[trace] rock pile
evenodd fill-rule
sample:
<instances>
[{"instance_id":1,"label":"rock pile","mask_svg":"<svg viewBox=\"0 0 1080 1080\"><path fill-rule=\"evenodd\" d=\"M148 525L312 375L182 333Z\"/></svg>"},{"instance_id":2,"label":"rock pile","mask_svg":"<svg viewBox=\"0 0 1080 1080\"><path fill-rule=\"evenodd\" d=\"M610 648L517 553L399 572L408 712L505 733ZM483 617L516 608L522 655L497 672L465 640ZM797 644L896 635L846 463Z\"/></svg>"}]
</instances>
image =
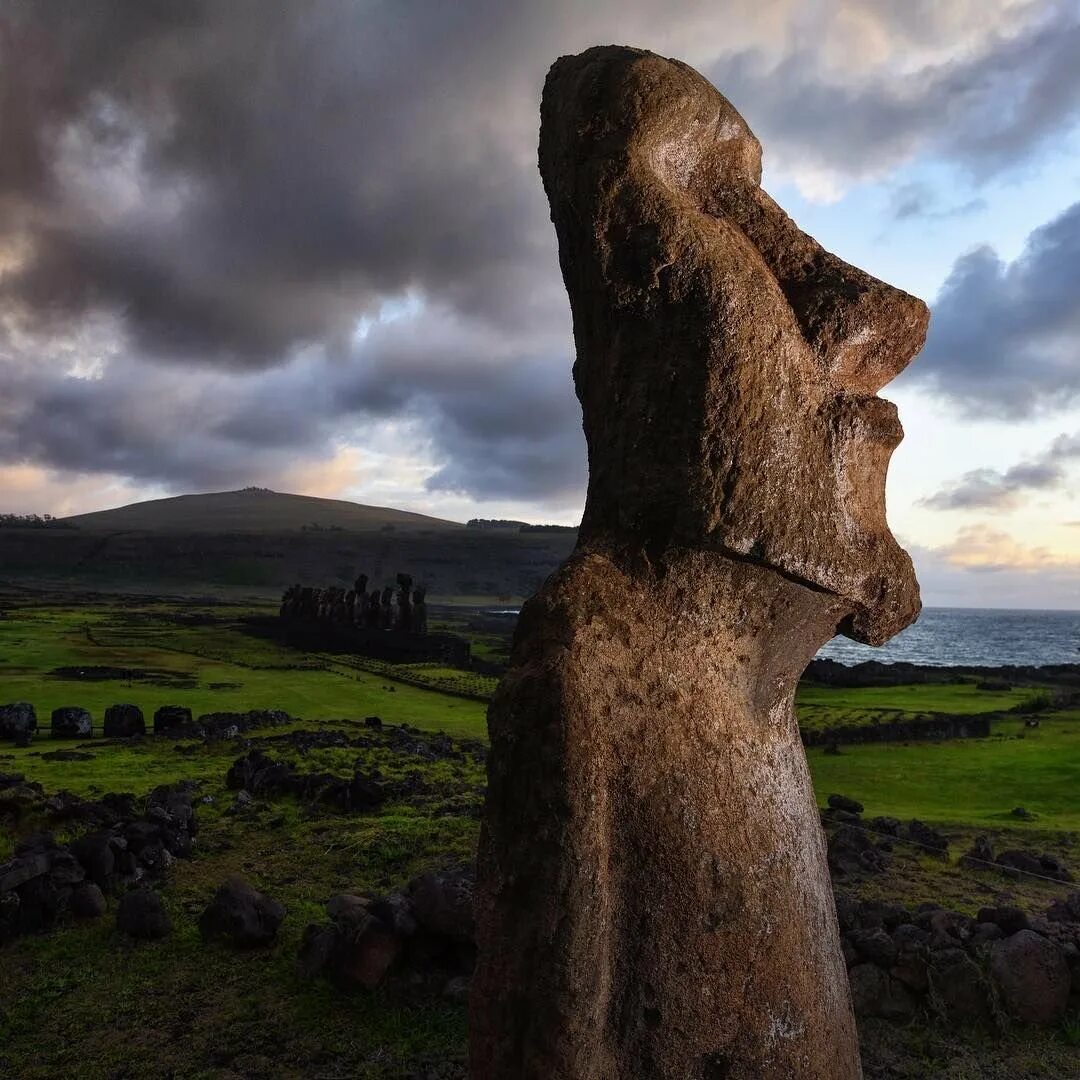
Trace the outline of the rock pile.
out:
<instances>
[{"instance_id":1,"label":"rock pile","mask_svg":"<svg viewBox=\"0 0 1080 1080\"><path fill-rule=\"evenodd\" d=\"M204 714L194 720L189 709L172 706L157 710L154 720L155 733L178 739L221 740L235 738L242 734L255 729L275 727L294 722L293 718L286 712L279 710L252 710L244 713L232 712L220 712ZM165 716L161 715L167 710L171 710Z\"/></svg>"},{"instance_id":2,"label":"rock pile","mask_svg":"<svg viewBox=\"0 0 1080 1080\"><path fill-rule=\"evenodd\" d=\"M230 789L246 791L253 796L273 797L291 795L304 801L316 803L342 810L373 810L400 791L400 783L392 784L375 775L356 770L351 778L342 778L329 773L299 773L291 763L274 760L261 750L255 749L234 762L226 777L226 784Z\"/></svg>"},{"instance_id":3,"label":"rock pile","mask_svg":"<svg viewBox=\"0 0 1080 1080\"><path fill-rule=\"evenodd\" d=\"M838 895L837 910L854 1005L857 1015L907 1021L923 1008L939 1014L950 1023L988 1025L1003 1014L1025 1024L1052 1025L1062 1020L1072 992L1080 995L1080 917L1080 893L1074 893L1070 900L1051 909L1045 918L1030 918L1014 907L983 908L974 919L927 903L912 910L875 901L856 902Z\"/></svg>"},{"instance_id":4,"label":"rock pile","mask_svg":"<svg viewBox=\"0 0 1080 1080\"><path fill-rule=\"evenodd\" d=\"M131 795L110 795L95 803L64 792L47 799L38 784L27 784L16 774L0 774L0 806L14 796L23 811L42 812L51 823L78 823L91 828L67 845L58 844L51 833L43 832L27 837L17 846L13 858L0 866L0 940L51 928L67 911L78 917L96 917L104 912L106 892L118 892L160 877L176 857L190 857L197 828L192 802L195 785L191 782L160 786L150 793L140 814Z\"/></svg>"},{"instance_id":5,"label":"rock pile","mask_svg":"<svg viewBox=\"0 0 1080 1080\"><path fill-rule=\"evenodd\" d=\"M918 819L912 819L906 826L894 818L878 816L865 823L862 817L864 805L846 796L833 794L828 797L828 806L821 814L823 825L827 828L837 826L828 836L828 860L832 875L841 877L862 872L874 873L886 868L894 840L905 841L919 846L924 850L946 858L949 844L947 837Z\"/></svg>"},{"instance_id":6,"label":"rock pile","mask_svg":"<svg viewBox=\"0 0 1080 1080\"><path fill-rule=\"evenodd\" d=\"M991 838L984 835L976 838L972 847L958 860L961 866L974 870L998 870L1007 877L1018 878L1026 874L1064 882L1073 882L1074 876L1060 859L1053 855L1045 852L1037 854L1017 849L1010 849L995 855Z\"/></svg>"},{"instance_id":7,"label":"rock pile","mask_svg":"<svg viewBox=\"0 0 1080 1080\"><path fill-rule=\"evenodd\" d=\"M326 906L330 924L311 924L305 930L298 960L299 971L306 977L325 976L342 987L372 989L390 983L410 993L439 994L453 998L465 998L475 961L473 909L473 874L464 868L427 873L413 880L405 890L380 897L344 894L333 897Z\"/></svg>"}]
</instances>

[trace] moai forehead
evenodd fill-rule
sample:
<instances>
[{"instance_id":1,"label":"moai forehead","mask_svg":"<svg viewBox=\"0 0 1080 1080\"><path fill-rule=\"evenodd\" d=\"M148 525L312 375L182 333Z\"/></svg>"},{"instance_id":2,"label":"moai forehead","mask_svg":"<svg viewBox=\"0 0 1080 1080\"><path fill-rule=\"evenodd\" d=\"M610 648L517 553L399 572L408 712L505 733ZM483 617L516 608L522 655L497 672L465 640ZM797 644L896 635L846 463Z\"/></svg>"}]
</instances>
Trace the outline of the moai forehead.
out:
<instances>
[{"instance_id":1,"label":"moai forehead","mask_svg":"<svg viewBox=\"0 0 1080 1080\"><path fill-rule=\"evenodd\" d=\"M572 308L577 356L574 373L589 449L590 483L580 543L639 546L651 552L687 546L754 561L851 602L853 615L838 629L860 640L881 643L915 618L921 605L911 562L887 529L884 487L889 458L903 436L895 407L873 395L909 363L924 341L929 314L923 302L845 263L802 232L760 186L762 148L741 116L713 86L687 65L639 50L612 46L557 60L547 79L541 109L540 168L559 242L561 265Z\"/></svg>"}]
</instances>

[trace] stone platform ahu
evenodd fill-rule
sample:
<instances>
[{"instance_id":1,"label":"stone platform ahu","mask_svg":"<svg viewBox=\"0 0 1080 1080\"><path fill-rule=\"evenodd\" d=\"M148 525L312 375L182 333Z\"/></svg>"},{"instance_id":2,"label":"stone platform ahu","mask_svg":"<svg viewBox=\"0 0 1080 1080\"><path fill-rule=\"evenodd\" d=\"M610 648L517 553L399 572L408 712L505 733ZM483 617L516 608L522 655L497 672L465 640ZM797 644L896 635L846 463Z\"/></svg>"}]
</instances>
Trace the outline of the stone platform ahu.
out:
<instances>
[{"instance_id":1,"label":"stone platform ahu","mask_svg":"<svg viewBox=\"0 0 1080 1080\"><path fill-rule=\"evenodd\" d=\"M795 682L820 645L837 632L879 644L913 621L921 606L912 566L885 523L884 481L890 455L903 435L893 406L873 395L911 360L924 341L928 315L924 303L840 261L799 229L760 187L760 145L732 104L687 65L626 47L602 47L555 62L542 100L539 161L572 310L577 357L574 374L589 450L590 482L577 549L521 612L511 666L490 708L489 788L478 863L478 965L471 1002L471 1067L474 1080L764 1080L852 1080L861 1075L856 1036L819 821L793 709Z\"/></svg>"}]
</instances>

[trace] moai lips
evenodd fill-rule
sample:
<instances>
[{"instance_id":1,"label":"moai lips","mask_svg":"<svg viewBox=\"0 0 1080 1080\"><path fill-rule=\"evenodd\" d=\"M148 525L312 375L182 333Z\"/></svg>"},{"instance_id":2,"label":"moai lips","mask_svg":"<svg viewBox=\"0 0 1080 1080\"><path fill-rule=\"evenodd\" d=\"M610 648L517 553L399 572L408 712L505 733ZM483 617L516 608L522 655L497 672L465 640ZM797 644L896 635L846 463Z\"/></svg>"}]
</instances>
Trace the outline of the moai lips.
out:
<instances>
[{"instance_id":1,"label":"moai lips","mask_svg":"<svg viewBox=\"0 0 1080 1080\"><path fill-rule=\"evenodd\" d=\"M856 1080L862 1073L821 828L792 703L799 675L820 646L838 631L879 644L919 613L918 583L885 521L884 481L889 458L902 434L894 406L873 395L918 352L928 323L925 305L821 250L760 188L760 145L732 106L692 68L639 50L609 46L557 61L547 78L541 110L540 161L574 320L577 386L589 451L590 481L577 550L521 611L511 664L490 708L489 786L479 851L476 909L479 958L471 995L470 1037L473 1080Z\"/></svg>"}]
</instances>

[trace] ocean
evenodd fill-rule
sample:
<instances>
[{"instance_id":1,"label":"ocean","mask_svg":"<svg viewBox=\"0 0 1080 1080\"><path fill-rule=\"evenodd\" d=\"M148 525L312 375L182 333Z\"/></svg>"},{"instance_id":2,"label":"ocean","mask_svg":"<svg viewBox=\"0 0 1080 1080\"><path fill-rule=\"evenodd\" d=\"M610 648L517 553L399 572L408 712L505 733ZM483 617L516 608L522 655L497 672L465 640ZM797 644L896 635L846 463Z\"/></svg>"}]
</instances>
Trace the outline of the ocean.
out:
<instances>
[{"instance_id":1,"label":"ocean","mask_svg":"<svg viewBox=\"0 0 1080 1080\"><path fill-rule=\"evenodd\" d=\"M975 666L1080 664L1080 612L944 608L926 608L917 622L880 648L865 646L841 637L834 638L821 649L818 655L850 665L867 660L886 662L908 662L925 665L966 665Z\"/></svg>"}]
</instances>

